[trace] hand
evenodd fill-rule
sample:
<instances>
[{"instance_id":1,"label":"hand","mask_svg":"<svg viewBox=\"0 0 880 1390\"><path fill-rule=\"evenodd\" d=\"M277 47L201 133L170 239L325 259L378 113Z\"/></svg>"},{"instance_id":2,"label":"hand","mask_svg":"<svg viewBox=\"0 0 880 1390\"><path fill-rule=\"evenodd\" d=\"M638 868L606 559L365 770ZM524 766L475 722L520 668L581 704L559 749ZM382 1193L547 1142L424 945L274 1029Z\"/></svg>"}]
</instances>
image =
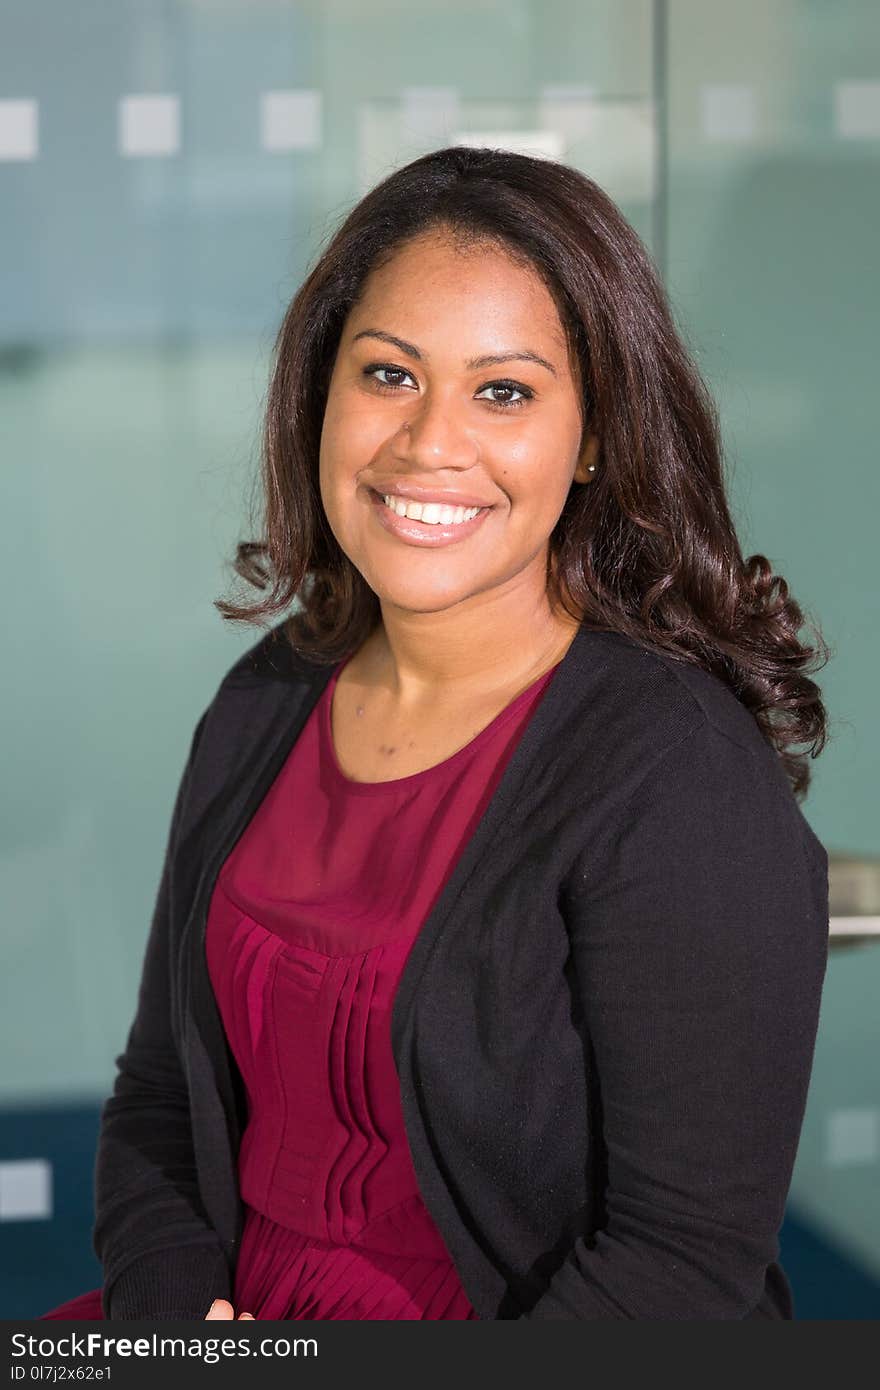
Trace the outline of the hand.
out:
<instances>
[{"instance_id":1,"label":"hand","mask_svg":"<svg viewBox=\"0 0 880 1390\"><path fill-rule=\"evenodd\" d=\"M209 1310L205 1320L214 1319L225 1319L229 1320L235 1318L234 1310L232 1305L229 1301L221 1299L216 1299ZM250 1313L245 1312L240 1314L238 1320L255 1320Z\"/></svg>"}]
</instances>

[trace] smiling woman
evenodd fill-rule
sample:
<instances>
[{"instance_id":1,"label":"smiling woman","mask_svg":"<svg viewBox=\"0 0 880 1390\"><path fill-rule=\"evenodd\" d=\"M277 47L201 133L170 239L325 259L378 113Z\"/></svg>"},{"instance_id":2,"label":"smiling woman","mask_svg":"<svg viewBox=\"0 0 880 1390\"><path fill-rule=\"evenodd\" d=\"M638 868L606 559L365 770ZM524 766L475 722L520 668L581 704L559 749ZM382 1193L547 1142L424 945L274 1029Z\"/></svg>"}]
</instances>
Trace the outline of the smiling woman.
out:
<instances>
[{"instance_id":1,"label":"smiling woman","mask_svg":"<svg viewBox=\"0 0 880 1390\"><path fill-rule=\"evenodd\" d=\"M474 241L441 226L414 237L372 271L347 318L333 363L321 435L319 477L324 512L340 548L380 601L383 618L341 676L334 710L338 742L351 775L370 781L437 762L439 753L451 754L500 712L512 697L557 661L575 627L547 590L547 542L574 483L587 483L595 469L596 437L586 429L579 377L552 294L531 265L490 241ZM374 361L377 340L397 351L397 360ZM520 374L494 379L487 373L501 365ZM382 321L405 326L406 337L378 326ZM352 699L364 713L351 722ZM510 650L510 633L518 634L515 653Z\"/></svg>"},{"instance_id":2,"label":"smiling woman","mask_svg":"<svg viewBox=\"0 0 880 1390\"><path fill-rule=\"evenodd\" d=\"M464 243L440 229L415 237L370 274L343 330L331 373L321 437L319 475L324 511L337 543L383 605L383 633L398 635L383 723L399 717L425 729L427 722L448 723L448 711L437 711L437 686L455 683L457 699L494 698L501 708L513 684L525 684L574 629L552 609L546 586L546 543L574 481L586 483L594 442L584 429L580 387L553 298L535 271L494 244ZM396 350L399 358L378 364L373 358L377 339ZM486 373L503 362L509 373L515 361L520 376L494 380ZM406 337L372 326L383 321L405 326ZM506 635L519 633L519 650L513 660Z\"/></svg>"},{"instance_id":3,"label":"smiling woman","mask_svg":"<svg viewBox=\"0 0 880 1390\"><path fill-rule=\"evenodd\" d=\"M710 671L734 691L778 753L797 796L807 794L809 753L817 757L826 739L824 706L809 673L827 662L828 650L814 624L812 646L798 640L805 616L763 554L743 558L729 512L715 407L676 330L663 288L637 235L600 187L571 167L525 155L453 147L424 156L390 175L354 207L295 296L278 335L263 443L265 511L259 540L239 545L235 570L264 597L217 601L226 618L262 623L297 605L286 630L300 652L331 663L381 635L398 594L419 611L418 632L451 634L472 654L455 675L460 695L485 688L488 670L498 672L497 652L487 647L487 604L508 675L513 655L501 633L517 629L516 656L534 671L536 651L572 624L626 634L639 643ZM403 526L370 505L378 494L488 508L470 534ZM439 671L399 645L385 672L401 704L430 703L449 668L447 651ZM442 543L444 555L419 554Z\"/></svg>"},{"instance_id":4,"label":"smiling woman","mask_svg":"<svg viewBox=\"0 0 880 1390\"><path fill-rule=\"evenodd\" d=\"M799 643L802 613L762 554L744 560L729 516L713 405L682 345L653 267L636 235L598 186L568 166L494 150L448 148L399 169L354 207L295 296L279 334L264 430L261 536L238 546L237 572L263 596L216 605L226 618L265 624L294 605L225 676L197 726L177 797L134 1022L101 1118L94 1243L105 1270L98 1304L106 1317L441 1319L791 1319L794 1309L777 1242L803 1118L827 955L827 855L798 807L825 736L825 710L808 670L827 650Z\"/></svg>"}]
</instances>

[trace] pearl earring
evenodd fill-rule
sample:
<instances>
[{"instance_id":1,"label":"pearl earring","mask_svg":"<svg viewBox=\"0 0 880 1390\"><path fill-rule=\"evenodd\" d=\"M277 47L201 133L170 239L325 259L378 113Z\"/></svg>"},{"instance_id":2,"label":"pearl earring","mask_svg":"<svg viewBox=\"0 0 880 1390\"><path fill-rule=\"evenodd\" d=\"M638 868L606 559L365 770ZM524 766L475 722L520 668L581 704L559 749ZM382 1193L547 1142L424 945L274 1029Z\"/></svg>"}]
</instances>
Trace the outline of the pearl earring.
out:
<instances>
[{"instance_id":1,"label":"pearl earring","mask_svg":"<svg viewBox=\"0 0 880 1390\"><path fill-rule=\"evenodd\" d=\"M588 471L595 471L595 464L590 464L588 467Z\"/></svg>"}]
</instances>

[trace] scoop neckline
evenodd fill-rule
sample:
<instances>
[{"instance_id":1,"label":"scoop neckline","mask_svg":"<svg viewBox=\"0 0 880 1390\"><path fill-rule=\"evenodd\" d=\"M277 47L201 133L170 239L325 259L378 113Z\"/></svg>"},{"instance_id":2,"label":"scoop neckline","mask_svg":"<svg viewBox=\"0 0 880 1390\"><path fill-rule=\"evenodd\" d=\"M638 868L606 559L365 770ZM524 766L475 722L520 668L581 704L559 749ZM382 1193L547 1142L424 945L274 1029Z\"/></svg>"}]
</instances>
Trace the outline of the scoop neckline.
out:
<instances>
[{"instance_id":1,"label":"scoop neckline","mask_svg":"<svg viewBox=\"0 0 880 1390\"><path fill-rule=\"evenodd\" d=\"M373 795L412 789L433 775L452 770L495 732L499 726L513 716L541 684L549 681L562 663L565 656L527 686L516 696L472 739L447 758L429 767L404 777L376 782L364 782L353 779L344 773L338 761L333 741L331 716L333 695L339 674L356 653L352 652L337 665L326 686L320 702L319 735L324 762L334 780L349 793L360 795Z\"/></svg>"}]
</instances>

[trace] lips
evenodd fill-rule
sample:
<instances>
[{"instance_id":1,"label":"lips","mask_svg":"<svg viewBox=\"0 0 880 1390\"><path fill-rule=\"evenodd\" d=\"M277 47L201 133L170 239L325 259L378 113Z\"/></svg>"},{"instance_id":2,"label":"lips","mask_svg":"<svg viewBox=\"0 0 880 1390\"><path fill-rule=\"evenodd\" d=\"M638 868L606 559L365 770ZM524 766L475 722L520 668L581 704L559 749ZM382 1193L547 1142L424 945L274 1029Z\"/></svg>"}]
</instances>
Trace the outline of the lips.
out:
<instances>
[{"instance_id":1,"label":"lips","mask_svg":"<svg viewBox=\"0 0 880 1390\"><path fill-rule=\"evenodd\" d=\"M384 487L371 487L370 491L380 498L386 495L400 498L406 502L412 501L424 504L435 503L440 505L487 508L495 505L473 496L453 491L440 492L409 485L390 484Z\"/></svg>"},{"instance_id":2,"label":"lips","mask_svg":"<svg viewBox=\"0 0 880 1390\"><path fill-rule=\"evenodd\" d=\"M385 505L382 495L370 488L370 500L378 521L388 533L403 542L429 548L447 545L467 539L484 523L492 508L488 507L478 512L476 516L463 522L430 524L408 517L402 517Z\"/></svg>"}]
</instances>

